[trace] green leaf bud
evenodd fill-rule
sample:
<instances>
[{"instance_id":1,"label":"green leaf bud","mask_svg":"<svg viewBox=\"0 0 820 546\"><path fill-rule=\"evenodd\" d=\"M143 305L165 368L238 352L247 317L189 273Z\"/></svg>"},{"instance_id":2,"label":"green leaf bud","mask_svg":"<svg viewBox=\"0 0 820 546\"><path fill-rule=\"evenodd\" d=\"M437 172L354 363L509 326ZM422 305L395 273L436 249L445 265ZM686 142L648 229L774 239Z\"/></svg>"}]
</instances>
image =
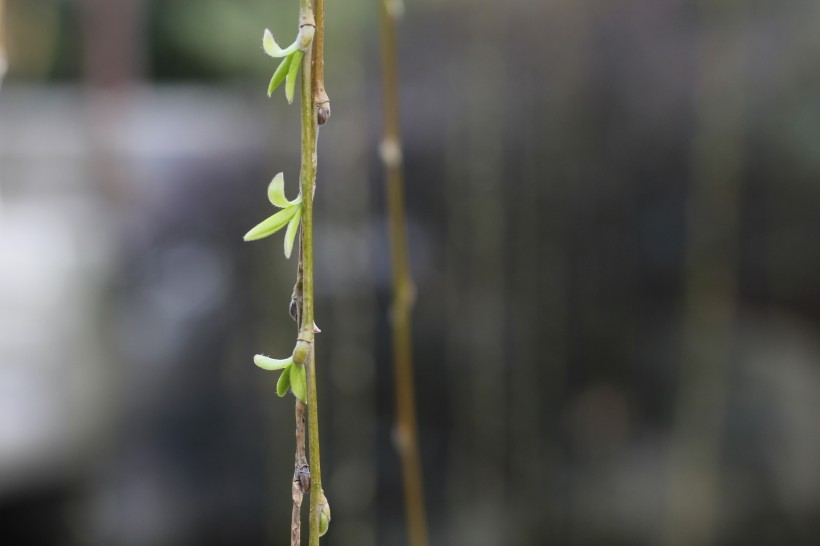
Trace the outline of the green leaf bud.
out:
<instances>
[{"instance_id":1,"label":"green leaf bud","mask_svg":"<svg viewBox=\"0 0 820 546\"><path fill-rule=\"evenodd\" d=\"M304 365L291 365L290 369L290 385L294 396L303 402L307 403L306 394L306 373Z\"/></svg>"},{"instance_id":2,"label":"green leaf bud","mask_svg":"<svg viewBox=\"0 0 820 546\"><path fill-rule=\"evenodd\" d=\"M324 493L321 494L320 505L321 510L320 515L320 531L319 535L323 536L327 533L331 519L331 513L329 503L325 497Z\"/></svg>"},{"instance_id":3,"label":"green leaf bud","mask_svg":"<svg viewBox=\"0 0 820 546\"><path fill-rule=\"evenodd\" d=\"M311 349L311 343L300 338L297 342L293 352L292 359L294 363L300 366L303 365Z\"/></svg>"}]
</instances>

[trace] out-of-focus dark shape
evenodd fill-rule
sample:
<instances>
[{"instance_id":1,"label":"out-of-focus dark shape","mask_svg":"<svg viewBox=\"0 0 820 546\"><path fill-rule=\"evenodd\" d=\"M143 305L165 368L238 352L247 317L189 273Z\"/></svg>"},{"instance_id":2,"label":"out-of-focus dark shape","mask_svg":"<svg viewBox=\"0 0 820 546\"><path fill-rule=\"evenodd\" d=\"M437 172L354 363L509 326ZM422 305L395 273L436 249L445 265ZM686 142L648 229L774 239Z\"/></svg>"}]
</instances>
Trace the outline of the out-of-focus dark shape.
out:
<instances>
[{"instance_id":1,"label":"out-of-focus dark shape","mask_svg":"<svg viewBox=\"0 0 820 546\"><path fill-rule=\"evenodd\" d=\"M694 117L690 193L686 216L685 287L682 311L681 355L676 408L670 448L663 544L684 546L711 545L717 542L722 504L720 494L723 478L722 450L729 386L729 369L735 353L733 339L738 309L739 202L746 159L743 137L746 122L749 40L747 12L741 2L722 3L705 0L698 3L697 17L703 29L700 38L695 44L694 91Z\"/></svg>"}]
</instances>

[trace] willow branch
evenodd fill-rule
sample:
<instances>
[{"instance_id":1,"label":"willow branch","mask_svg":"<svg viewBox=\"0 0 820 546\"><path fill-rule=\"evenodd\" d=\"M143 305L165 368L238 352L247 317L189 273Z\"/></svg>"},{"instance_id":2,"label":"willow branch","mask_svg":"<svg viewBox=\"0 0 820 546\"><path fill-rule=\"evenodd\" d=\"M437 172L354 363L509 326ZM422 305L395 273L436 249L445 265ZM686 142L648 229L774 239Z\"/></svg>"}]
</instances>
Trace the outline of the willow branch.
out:
<instances>
[{"instance_id":1,"label":"willow branch","mask_svg":"<svg viewBox=\"0 0 820 546\"><path fill-rule=\"evenodd\" d=\"M395 0L380 0L381 50L382 56L384 136L381 145L381 155L386 169L387 197L393 282L392 325L398 445L402 468L409 542L411 546L427 546L427 533L422 474L418 442L413 372L411 316L415 290L410 271L407 244L399 107L399 86L397 70L397 54L395 21L400 11Z\"/></svg>"},{"instance_id":2,"label":"willow branch","mask_svg":"<svg viewBox=\"0 0 820 546\"><path fill-rule=\"evenodd\" d=\"M331 115L330 101L325 89L324 76L324 19L325 13L324 0L315 0L315 11L316 31L313 43L313 100L318 109L317 114L317 119L318 125L324 125Z\"/></svg>"},{"instance_id":3,"label":"willow branch","mask_svg":"<svg viewBox=\"0 0 820 546\"><path fill-rule=\"evenodd\" d=\"M305 404L297 399L295 403L296 438L295 465L292 487L292 497L293 501L291 529L291 546L301 546L301 509L304 493L310 490L310 472L305 453Z\"/></svg>"},{"instance_id":4,"label":"willow branch","mask_svg":"<svg viewBox=\"0 0 820 546\"><path fill-rule=\"evenodd\" d=\"M313 74L312 67L313 52L311 47L305 52L302 63L301 112L302 135L301 140L301 161L300 184L303 201L301 246L302 272L302 299L300 340L311 344L311 350L305 362L307 379L308 440L311 482L309 527L310 531L309 544L313 546L319 546L321 501L322 493L318 415L318 401L316 383L314 333L313 202L316 177L316 154L317 122L312 83ZM310 0L300 0L300 25L315 24Z\"/></svg>"},{"instance_id":5,"label":"willow branch","mask_svg":"<svg viewBox=\"0 0 820 546\"><path fill-rule=\"evenodd\" d=\"M296 438L295 457L295 465L292 483L292 496L293 502L291 528L291 546L301 546L301 508L304 494L310 490L310 470L305 453L306 439L305 433L306 415L306 405L296 397L295 402L295 434ZM300 236L300 249L297 270L297 279L293 291L290 307L290 313L297 324L297 332L301 332L302 322L301 317L303 274L302 245Z\"/></svg>"}]
</instances>

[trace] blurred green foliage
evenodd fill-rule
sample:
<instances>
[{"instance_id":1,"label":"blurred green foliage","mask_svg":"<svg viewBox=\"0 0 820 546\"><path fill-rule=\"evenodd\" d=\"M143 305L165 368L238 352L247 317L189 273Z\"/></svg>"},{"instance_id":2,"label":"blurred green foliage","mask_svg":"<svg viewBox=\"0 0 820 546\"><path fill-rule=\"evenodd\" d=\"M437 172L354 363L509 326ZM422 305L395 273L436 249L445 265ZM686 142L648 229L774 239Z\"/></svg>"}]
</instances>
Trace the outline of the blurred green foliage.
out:
<instances>
[{"instance_id":1,"label":"blurred green foliage","mask_svg":"<svg viewBox=\"0 0 820 546\"><path fill-rule=\"evenodd\" d=\"M232 2L221 0L153 0L149 5L148 18L149 56L150 78L160 80L239 78L251 74L265 74L270 71L270 61L262 52L262 30L268 26L279 36L295 36L298 3L282 2L274 6L271 2L262 0L243 0Z\"/></svg>"},{"instance_id":2,"label":"blurred green foliage","mask_svg":"<svg viewBox=\"0 0 820 546\"><path fill-rule=\"evenodd\" d=\"M80 74L80 31L78 5L76 1L68 0L7 0L7 44L11 67L9 77L13 79L28 80L76 80Z\"/></svg>"}]
</instances>

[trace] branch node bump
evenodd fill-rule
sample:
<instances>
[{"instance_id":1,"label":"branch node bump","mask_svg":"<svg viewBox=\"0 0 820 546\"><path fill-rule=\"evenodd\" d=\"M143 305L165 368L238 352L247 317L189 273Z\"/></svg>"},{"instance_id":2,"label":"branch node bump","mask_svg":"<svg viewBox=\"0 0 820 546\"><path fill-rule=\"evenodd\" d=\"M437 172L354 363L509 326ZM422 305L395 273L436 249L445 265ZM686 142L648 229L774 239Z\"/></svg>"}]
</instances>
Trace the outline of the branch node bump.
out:
<instances>
[{"instance_id":1,"label":"branch node bump","mask_svg":"<svg viewBox=\"0 0 820 546\"><path fill-rule=\"evenodd\" d=\"M388 137L382 141L379 148L381 159L388 168L397 168L402 164L403 158L401 147L399 143L395 139Z\"/></svg>"},{"instance_id":2,"label":"branch node bump","mask_svg":"<svg viewBox=\"0 0 820 546\"><path fill-rule=\"evenodd\" d=\"M308 465L304 464L298 468L297 473L297 480L301 487L302 491L306 493L310 491L311 484L311 480L310 469Z\"/></svg>"},{"instance_id":3,"label":"branch node bump","mask_svg":"<svg viewBox=\"0 0 820 546\"><path fill-rule=\"evenodd\" d=\"M397 20L403 17L405 10L404 0L384 0L387 12L393 20Z\"/></svg>"}]
</instances>

